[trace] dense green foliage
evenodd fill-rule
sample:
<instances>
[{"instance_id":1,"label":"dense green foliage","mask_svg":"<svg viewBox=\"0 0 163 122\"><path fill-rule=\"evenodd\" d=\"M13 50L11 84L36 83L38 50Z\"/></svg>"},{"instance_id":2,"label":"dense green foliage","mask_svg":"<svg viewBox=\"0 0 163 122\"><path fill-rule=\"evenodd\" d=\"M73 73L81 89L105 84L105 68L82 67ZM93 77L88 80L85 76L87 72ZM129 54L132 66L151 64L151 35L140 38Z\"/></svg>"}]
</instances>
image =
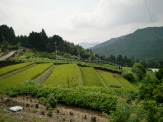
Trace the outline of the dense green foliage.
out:
<instances>
[{"instance_id":1,"label":"dense green foliage","mask_svg":"<svg viewBox=\"0 0 163 122\"><path fill-rule=\"evenodd\" d=\"M163 67L161 70L160 68L158 72L156 72L156 76L158 80L162 80L163 78Z\"/></svg>"},{"instance_id":2,"label":"dense green foliage","mask_svg":"<svg viewBox=\"0 0 163 122\"><path fill-rule=\"evenodd\" d=\"M96 46L96 48L92 48L93 53L95 54L99 54L106 56L104 57L108 57L111 55L117 56L120 54L122 54L124 56L130 57L134 56L135 59L150 61L156 61L163 60L163 38L163 27L147 27L149 28L139 29L137 30L133 33L126 35L122 37L118 37L117 39L111 43L109 43L112 39L106 44L101 46ZM156 37L155 30L157 34L157 36ZM125 64L124 62L123 64Z\"/></svg>"},{"instance_id":3,"label":"dense green foliage","mask_svg":"<svg viewBox=\"0 0 163 122\"><path fill-rule=\"evenodd\" d=\"M78 66L75 64L64 64L62 65L57 65L54 69L52 73L44 83L45 84L53 85L54 86L61 86L70 87L74 87L79 85L79 77Z\"/></svg>"},{"instance_id":4,"label":"dense green foliage","mask_svg":"<svg viewBox=\"0 0 163 122\"><path fill-rule=\"evenodd\" d=\"M117 93L115 92L111 94L102 92L99 91L103 89L103 90L107 92L109 90L105 88L100 88L99 90L98 86L96 90L96 87L92 88L94 91L98 91L99 92L91 92L89 89L91 87L84 88L86 87L67 88L53 87L42 85L31 84L25 83L27 84L22 85L6 92L9 93L13 92L18 95L28 95L41 98L42 97L46 98L51 94L53 94L54 95L57 102L62 103L69 105L73 105L86 108L89 108L109 113L114 110L115 110L116 105L116 101L120 98L117 96L112 94ZM122 92L123 95L123 91L119 91ZM129 95L133 94L131 93L132 94L127 94ZM88 89L89 91L88 93Z\"/></svg>"},{"instance_id":5,"label":"dense green foliage","mask_svg":"<svg viewBox=\"0 0 163 122\"><path fill-rule=\"evenodd\" d=\"M146 71L143 66L139 63L135 63L133 66L132 72L133 71L138 77L140 82L141 79L142 80L146 73Z\"/></svg>"},{"instance_id":6,"label":"dense green foliage","mask_svg":"<svg viewBox=\"0 0 163 122\"><path fill-rule=\"evenodd\" d=\"M4 40L7 41L9 42L7 43L13 44L14 39L15 37L15 33L12 27L8 27L7 25L1 25L0 28L0 42L1 44Z\"/></svg>"},{"instance_id":7,"label":"dense green foliage","mask_svg":"<svg viewBox=\"0 0 163 122\"><path fill-rule=\"evenodd\" d=\"M52 63L49 63L45 64L37 64L37 65L30 68L26 70L11 76L7 78L0 81L0 92L2 92L6 89L13 87L15 87L24 82L27 80L33 79L37 77L37 76L41 74L48 68L53 65Z\"/></svg>"},{"instance_id":8,"label":"dense green foliage","mask_svg":"<svg viewBox=\"0 0 163 122\"><path fill-rule=\"evenodd\" d=\"M137 80L136 79L133 73L123 73L123 77L129 81L133 82Z\"/></svg>"},{"instance_id":9,"label":"dense green foliage","mask_svg":"<svg viewBox=\"0 0 163 122\"><path fill-rule=\"evenodd\" d=\"M54 108L56 106L57 102L56 98L55 100L55 95L52 93L51 93L48 98L47 101L47 102L50 106Z\"/></svg>"},{"instance_id":10,"label":"dense green foliage","mask_svg":"<svg viewBox=\"0 0 163 122\"><path fill-rule=\"evenodd\" d=\"M25 67L29 65L33 64L33 62L29 62L25 63L22 63L14 65L7 66L2 68L0 68L0 76L2 76L6 74L14 71Z\"/></svg>"},{"instance_id":11,"label":"dense green foliage","mask_svg":"<svg viewBox=\"0 0 163 122\"><path fill-rule=\"evenodd\" d=\"M162 71L163 69L160 69L155 75L150 73L149 72L146 76L142 81L142 84L139 91L139 95L141 99L147 99L154 100L159 103L163 103L163 97L162 93L163 87L163 78L158 77L158 75L159 73L159 76L163 76L163 72Z\"/></svg>"}]
</instances>

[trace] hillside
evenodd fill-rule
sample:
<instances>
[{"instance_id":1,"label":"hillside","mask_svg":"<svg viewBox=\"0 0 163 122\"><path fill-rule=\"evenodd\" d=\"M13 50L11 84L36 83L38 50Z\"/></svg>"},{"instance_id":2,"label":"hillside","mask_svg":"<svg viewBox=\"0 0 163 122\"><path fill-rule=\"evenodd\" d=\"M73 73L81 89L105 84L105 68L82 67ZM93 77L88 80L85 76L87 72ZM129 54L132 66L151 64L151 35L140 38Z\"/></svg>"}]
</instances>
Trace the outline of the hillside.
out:
<instances>
[{"instance_id":1,"label":"hillside","mask_svg":"<svg viewBox=\"0 0 163 122\"><path fill-rule=\"evenodd\" d=\"M140 29L139 29L132 33L127 35L112 39L109 40L105 42L95 46L96 47L91 48L94 54L100 54L105 56L108 57L111 55L113 55L117 56L120 54L124 56L125 55L128 57L132 57L132 56L136 59L150 61L157 61L163 59L163 27L154 27L156 28L150 27L146 27L148 28ZM157 37L156 35L157 32Z\"/></svg>"}]
</instances>

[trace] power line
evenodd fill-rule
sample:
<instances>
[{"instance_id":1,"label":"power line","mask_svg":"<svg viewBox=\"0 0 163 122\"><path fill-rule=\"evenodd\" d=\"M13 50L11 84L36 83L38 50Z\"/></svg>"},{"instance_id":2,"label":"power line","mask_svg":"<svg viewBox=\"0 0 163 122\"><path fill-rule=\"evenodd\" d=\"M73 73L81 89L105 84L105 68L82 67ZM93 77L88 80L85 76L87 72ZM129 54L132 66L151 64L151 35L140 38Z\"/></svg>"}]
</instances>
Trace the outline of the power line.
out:
<instances>
[{"instance_id":1,"label":"power line","mask_svg":"<svg viewBox=\"0 0 163 122\"><path fill-rule=\"evenodd\" d=\"M161 46L161 44L158 37L158 35L153 22L149 8L147 3L146 0L145 0L145 4L149 14L152 25L154 27L154 31L156 36L156 38L158 42L159 43L160 43L159 46L160 46L160 50L163 50Z\"/></svg>"}]
</instances>

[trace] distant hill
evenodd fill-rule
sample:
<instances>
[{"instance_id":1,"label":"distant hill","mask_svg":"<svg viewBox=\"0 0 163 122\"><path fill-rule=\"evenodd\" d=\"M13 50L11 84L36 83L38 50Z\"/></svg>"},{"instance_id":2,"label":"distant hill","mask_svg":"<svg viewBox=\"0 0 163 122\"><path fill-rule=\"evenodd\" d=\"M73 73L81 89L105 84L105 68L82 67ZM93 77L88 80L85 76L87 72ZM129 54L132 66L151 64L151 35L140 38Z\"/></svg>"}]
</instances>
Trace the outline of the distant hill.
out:
<instances>
[{"instance_id":1,"label":"distant hill","mask_svg":"<svg viewBox=\"0 0 163 122\"><path fill-rule=\"evenodd\" d=\"M122 38L126 36L121 36L123 37L113 38L111 39L102 43L98 44L91 48L91 49L95 49L103 47L107 45L109 45Z\"/></svg>"},{"instance_id":2,"label":"distant hill","mask_svg":"<svg viewBox=\"0 0 163 122\"><path fill-rule=\"evenodd\" d=\"M98 44L100 44L100 42L96 42L90 43L86 42L82 42L77 45L79 45L83 47L85 49L91 48L92 47Z\"/></svg>"},{"instance_id":3,"label":"distant hill","mask_svg":"<svg viewBox=\"0 0 163 122\"><path fill-rule=\"evenodd\" d=\"M131 57L133 56L136 59L150 61L154 61L163 60L163 27L146 27L148 28L140 29L139 29L132 33L127 35L111 39L107 41L97 45L91 48L94 54L98 54L103 55L106 57L110 57L108 56L113 55L117 56L120 54L124 56ZM157 37L156 35L157 33Z\"/></svg>"}]
</instances>

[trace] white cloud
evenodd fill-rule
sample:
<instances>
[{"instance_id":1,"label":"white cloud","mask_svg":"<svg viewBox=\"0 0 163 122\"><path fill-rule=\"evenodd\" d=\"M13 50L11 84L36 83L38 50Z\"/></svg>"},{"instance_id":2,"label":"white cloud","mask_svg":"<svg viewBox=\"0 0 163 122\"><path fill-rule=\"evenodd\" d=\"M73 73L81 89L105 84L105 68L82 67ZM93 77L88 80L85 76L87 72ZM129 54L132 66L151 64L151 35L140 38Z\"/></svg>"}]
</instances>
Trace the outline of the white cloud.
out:
<instances>
[{"instance_id":1,"label":"white cloud","mask_svg":"<svg viewBox=\"0 0 163 122\"><path fill-rule=\"evenodd\" d=\"M120 36L126 34L131 33L139 28L143 28L148 26L152 26L148 12L144 0L83 0L68 0L70 1L62 0L50 0L44 1L34 0L36 1L28 0L10 0L12 1L1 0L0 7L0 24L6 24L13 27L17 35L28 35L32 31L40 32L43 27L49 37L55 34L60 35L64 39L71 42L78 43L84 41L94 42L98 42L105 41L111 38ZM162 10L163 0L146 0L153 21L155 26L163 26L163 8Z\"/></svg>"},{"instance_id":2,"label":"white cloud","mask_svg":"<svg viewBox=\"0 0 163 122\"><path fill-rule=\"evenodd\" d=\"M94 36L94 38L102 37L107 38L120 36L124 34L130 33L134 31L139 28L147 27L148 26L152 26L148 12L145 3L145 1L141 0L100 0L97 6L95 6L92 12L88 13L75 13L67 19L62 24L61 29L65 29L63 30L68 33L73 33L73 32L78 35L83 35L80 37L86 38L88 37L87 41L91 40ZM162 24L161 20L163 19L163 15L162 14L163 12L161 5L163 1L159 0L155 1L149 0L147 0L148 7L153 21L156 26L162 26ZM101 40L104 41L106 40Z\"/></svg>"}]
</instances>

